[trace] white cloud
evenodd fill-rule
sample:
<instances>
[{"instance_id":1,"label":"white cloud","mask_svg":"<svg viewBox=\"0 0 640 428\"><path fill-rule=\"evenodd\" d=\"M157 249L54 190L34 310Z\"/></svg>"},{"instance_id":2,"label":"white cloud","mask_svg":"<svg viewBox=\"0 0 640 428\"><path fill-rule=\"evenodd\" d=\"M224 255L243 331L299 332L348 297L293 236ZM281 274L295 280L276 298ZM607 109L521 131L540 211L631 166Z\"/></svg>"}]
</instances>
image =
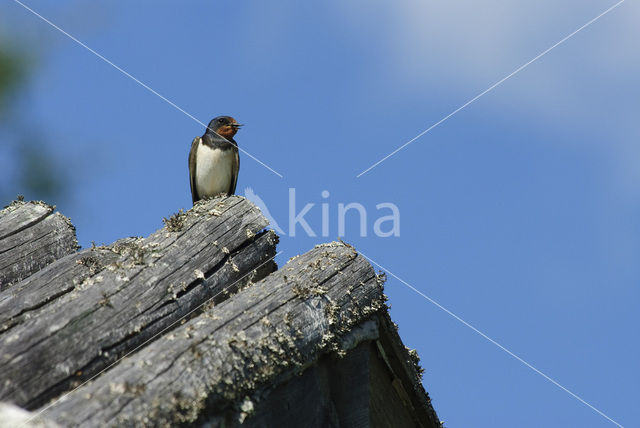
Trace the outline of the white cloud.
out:
<instances>
[{"instance_id":1,"label":"white cloud","mask_svg":"<svg viewBox=\"0 0 640 428\"><path fill-rule=\"evenodd\" d=\"M427 94L435 88L454 94L462 104L615 4L616 0L603 1L491 0L480 2L471 0L437 1L408 0L393 2L344 2L338 6L354 29L354 37L362 37L362 43L377 45L381 59L376 72L386 75L390 84L405 90ZM640 57L635 43L640 37L640 3L626 1L618 7L555 49L487 95L485 100L500 98L508 109L533 118L543 126L558 127L568 120L582 128L575 131L579 134L608 134L606 138L593 138L578 143L597 145L599 150L604 148L623 171L616 174L617 185L637 197L640 190L640 149L637 99L630 98L630 92L639 90Z\"/></svg>"},{"instance_id":2,"label":"white cloud","mask_svg":"<svg viewBox=\"0 0 640 428\"><path fill-rule=\"evenodd\" d=\"M616 1L562 2L543 0L509 1L491 0L480 2L471 0L449 1L428 1L410 0L390 3L379 3L379 7L372 7L371 2L356 4L352 2L341 3L340 10L353 18L349 21L358 33L365 33L369 43L374 43L380 47L381 62L405 80L408 76L413 78L406 84L417 85L429 84L424 76L440 75L449 79L455 78L472 84L489 83L488 78L502 77L613 5ZM640 64L638 56L630 56L632 46L630 42L640 35L637 22L640 17L640 5L627 1L595 23L569 43L590 43L582 49L571 49L572 60L587 64L616 64L638 68ZM584 41L587 32L599 34L604 39ZM631 75L624 70L618 70L622 74ZM613 46L609 41L618 41Z\"/></svg>"}]
</instances>

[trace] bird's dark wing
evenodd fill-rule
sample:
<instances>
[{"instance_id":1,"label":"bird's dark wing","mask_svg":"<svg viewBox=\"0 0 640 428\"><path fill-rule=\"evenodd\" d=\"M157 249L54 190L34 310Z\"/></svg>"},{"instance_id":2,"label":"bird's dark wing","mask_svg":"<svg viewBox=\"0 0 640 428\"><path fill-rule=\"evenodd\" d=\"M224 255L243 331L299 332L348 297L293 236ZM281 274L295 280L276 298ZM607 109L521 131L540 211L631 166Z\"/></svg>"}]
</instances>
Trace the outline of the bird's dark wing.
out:
<instances>
[{"instance_id":1,"label":"bird's dark wing","mask_svg":"<svg viewBox=\"0 0 640 428\"><path fill-rule=\"evenodd\" d=\"M192 196L192 200L194 204L199 199L196 186L196 165L197 167L196 158L196 154L197 150L201 137L196 137L192 142L188 160L190 179L190 187Z\"/></svg>"},{"instance_id":2,"label":"bird's dark wing","mask_svg":"<svg viewBox=\"0 0 640 428\"><path fill-rule=\"evenodd\" d=\"M233 148L234 154L234 159L232 167L232 174L230 188L228 195L232 195L235 193L239 171L240 162L239 157L239 152L237 146Z\"/></svg>"}]
</instances>

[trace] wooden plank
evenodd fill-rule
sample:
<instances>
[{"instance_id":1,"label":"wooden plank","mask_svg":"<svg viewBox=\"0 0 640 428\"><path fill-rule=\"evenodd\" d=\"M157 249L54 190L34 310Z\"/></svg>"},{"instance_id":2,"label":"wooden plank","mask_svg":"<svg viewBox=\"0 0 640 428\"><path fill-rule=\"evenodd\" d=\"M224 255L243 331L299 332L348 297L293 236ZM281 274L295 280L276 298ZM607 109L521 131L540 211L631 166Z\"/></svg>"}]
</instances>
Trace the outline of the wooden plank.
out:
<instances>
[{"instance_id":1,"label":"wooden plank","mask_svg":"<svg viewBox=\"0 0 640 428\"><path fill-rule=\"evenodd\" d=\"M365 428L370 426L369 413L369 385L367 381L369 374L369 342L361 344L342 357L326 355L319 359L315 365L307 369L301 374L279 385L274 385L266 390L256 393L262 398L252 401L255 410L242 421L242 413L232 418L227 418L226 427L244 427L249 428L290 426L295 427L315 428L336 427Z\"/></svg>"},{"instance_id":2,"label":"wooden plank","mask_svg":"<svg viewBox=\"0 0 640 428\"><path fill-rule=\"evenodd\" d=\"M331 373L331 368L322 360L316 365L308 368L299 376L295 376L287 382L276 387L262 400L248 400L243 403L246 411L248 406L254 406L252 411L243 413L241 408L236 417L226 418L226 425L218 417L215 425L224 426L230 428L236 426L246 428L279 427L333 428L347 425L340 425L335 405L332 400L329 380Z\"/></svg>"},{"instance_id":3,"label":"wooden plank","mask_svg":"<svg viewBox=\"0 0 640 428\"><path fill-rule=\"evenodd\" d=\"M95 380L77 389L45 411L44 416L63 425L84 426L169 426L183 424L208 424L212 427L239 413L251 413L251 394L268 385L281 383L301 372L327 353L344 354L340 338L383 308L382 284L370 264L350 247L338 242L317 247L304 255L296 257L281 269L174 330L125 360Z\"/></svg>"},{"instance_id":4,"label":"wooden plank","mask_svg":"<svg viewBox=\"0 0 640 428\"><path fill-rule=\"evenodd\" d=\"M370 361L369 347L371 342L367 341L359 345L343 358L331 360L330 380L331 384L332 400L335 404L340 427L351 427L358 428L370 427L370 417L369 398L371 394L371 386L369 381Z\"/></svg>"},{"instance_id":5,"label":"wooden plank","mask_svg":"<svg viewBox=\"0 0 640 428\"><path fill-rule=\"evenodd\" d=\"M432 421L424 417L424 412L415 409L411 404L408 395L399 392L397 385L398 379L394 377L379 354L376 346L378 317L374 320L366 321L376 325L371 334L357 335L356 341L361 341L342 358L331 356L325 356L318 360L316 364L285 383L255 392L261 399L252 401L254 409L253 413L241 421L242 416L241 412L223 422L218 425L228 427L301 426L312 428L337 427L369 428L373 427L424 428L440 428L439 421Z\"/></svg>"},{"instance_id":6,"label":"wooden plank","mask_svg":"<svg viewBox=\"0 0 640 428\"><path fill-rule=\"evenodd\" d=\"M416 422L416 426L425 427L440 427L440 422L422 382L422 369L419 364L419 358L415 350L408 349L403 343L398 333L398 327L391 319L388 313L383 313L379 318L381 335L376 344L380 360L386 365L389 378L394 390Z\"/></svg>"},{"instance_id":7,"label":"wooden plank","mask_svg":"<svg viewBox=\"0 0 640 428\"><path fill-rule=\"evenodd\" d=\"M0 212L0 291L4 290L41 269L47 265L62 257L75 252L78 248L74 227L68 219L59 213L54 213L54 207L41 202L29 202L15 201Z\"/></svg>"},{"instance_id":8,"label":"wooden plank","mask_svg":"<svg viewBox=\"0 0 640 428\"><path fill-rule=\"evenodd\" d=\"M108 247L87 249L67 256L46 267L13 286L9 290L0 293L0 333L13 327L25 321L33 316L36 310L54 302L66 294L74 291L76 287L95 276L107 266L117 261L122 256Z\"/></svg>"},{"instance_id":9,"label":"wooden plank","mask_svg":"<svg viewBox=\"0 0 640 428\"><path fill-rule=\"evenodd\" d=\"M388 369L383 358L378 353L375 344L371 344L369 348L370 355L369 362L369 372L367 378L370 391L367 408L370 414L370 427L381 428L392 426L399 428L433 428L440 427L440 425L432 425L429 420L420 419L421 415L411 404L410 398L396 389L397 379Z\"/></svg>"},{"instance_id":10,"label":"wooden plank","mask_svg":"<svg viewBox=\"0 0 640 428\"><path fill-rule=\"evenodd\" d=\"M235 196L200 202L186 213L172 217L164 228L145 238L132 238L118 241L112 245L60 260L29 285L0 293L0 304L6 308L17 302L20 309L13 310L0 327L0 400L9 401L27 409L33 409L91 377L125 354L138 348L170 327L214 296L219 300L224 299L223 288L237 282L236 287L258 280L275 268L273 261L277 237L271 232L262 232L268 223L257 208L243 198ZM44 297L38 298L32 287L42 289ZM79 271L85 276L76 277Z\"/></svg>"}]
</instances>

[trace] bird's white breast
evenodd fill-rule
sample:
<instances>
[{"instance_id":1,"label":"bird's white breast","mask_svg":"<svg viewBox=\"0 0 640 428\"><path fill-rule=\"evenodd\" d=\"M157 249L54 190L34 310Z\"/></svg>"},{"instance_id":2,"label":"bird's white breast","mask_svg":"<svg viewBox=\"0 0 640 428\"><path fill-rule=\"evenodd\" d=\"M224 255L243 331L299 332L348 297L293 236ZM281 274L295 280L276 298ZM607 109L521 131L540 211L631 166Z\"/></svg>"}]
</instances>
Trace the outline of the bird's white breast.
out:
<instances>
[{"instance_id":1,"label":"bird's white breast","mask_svg":"<svg viewBox=\"0 0 640 428\"><path fill-rule=\"evenodd\" d=\"M197 149L196 160L196 184L200 197L209 197L228 192L231 184L232 174L232 167L235 154L232 150L228 150L214 149L200 142Z\"/></svg>"}]
</instances>

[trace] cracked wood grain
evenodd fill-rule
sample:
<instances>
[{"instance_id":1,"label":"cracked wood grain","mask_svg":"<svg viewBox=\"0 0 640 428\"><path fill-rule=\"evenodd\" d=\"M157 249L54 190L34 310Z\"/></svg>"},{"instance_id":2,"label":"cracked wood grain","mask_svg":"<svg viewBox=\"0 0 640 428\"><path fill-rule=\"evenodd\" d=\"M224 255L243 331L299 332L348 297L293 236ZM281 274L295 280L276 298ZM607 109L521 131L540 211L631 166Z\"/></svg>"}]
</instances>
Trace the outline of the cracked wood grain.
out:
<instances>
[{"instance_id":1,"label":"cracked wood grain","mask_svg":"<svg viewBox=\"0 0 640 428\"><path fill-rule=\"evenodd\" d=\"M319 246L302 256L296 257L278 271L186 323L125 360L95 380L76 390L44 412L44 416L64 426L165 426L196 424L237 411L237 404L252 391L269 384L277 384L305 369L325 353L344 354L340 338L384 308L381 281L367 261L350 247L340 243Z\"/></svg>"},{"instance_id":2,"label":"cracked wood grain","mask_svg":"<svg viewBox=\"0 0 640 428\"><path fill-rule=\"evenodd\" d=\"M78 248L75 233L75 229L68 219L59 213L54 213L54 207L41 202L29 202L15 201L0 212L0 291L8 288L14 284L28 277L54 261L69 254L74 253Z\"/></svg>"},{"instance_id":3,"label":"cracked wood grain","mask_svg":"<svg viewBox=\"0 0 640 428\"><path fill-rule=\"evenodd\" d=\"M235 196L200 202L186 213L179 214L168 220L166 226L146 238L128 238L120 240L109 246L91 249L60 259L25 281L0 293L0 400L8 401L28 409L34 409L79 384L160 333L213 296L219 301L229 296L221 292L228 285L240 280L232 292L253 281L257 281L274 270L275 245L277 238L273 232L263 230L268 223L257 208L243 198Z\"/></svg>"}]
</instances>

